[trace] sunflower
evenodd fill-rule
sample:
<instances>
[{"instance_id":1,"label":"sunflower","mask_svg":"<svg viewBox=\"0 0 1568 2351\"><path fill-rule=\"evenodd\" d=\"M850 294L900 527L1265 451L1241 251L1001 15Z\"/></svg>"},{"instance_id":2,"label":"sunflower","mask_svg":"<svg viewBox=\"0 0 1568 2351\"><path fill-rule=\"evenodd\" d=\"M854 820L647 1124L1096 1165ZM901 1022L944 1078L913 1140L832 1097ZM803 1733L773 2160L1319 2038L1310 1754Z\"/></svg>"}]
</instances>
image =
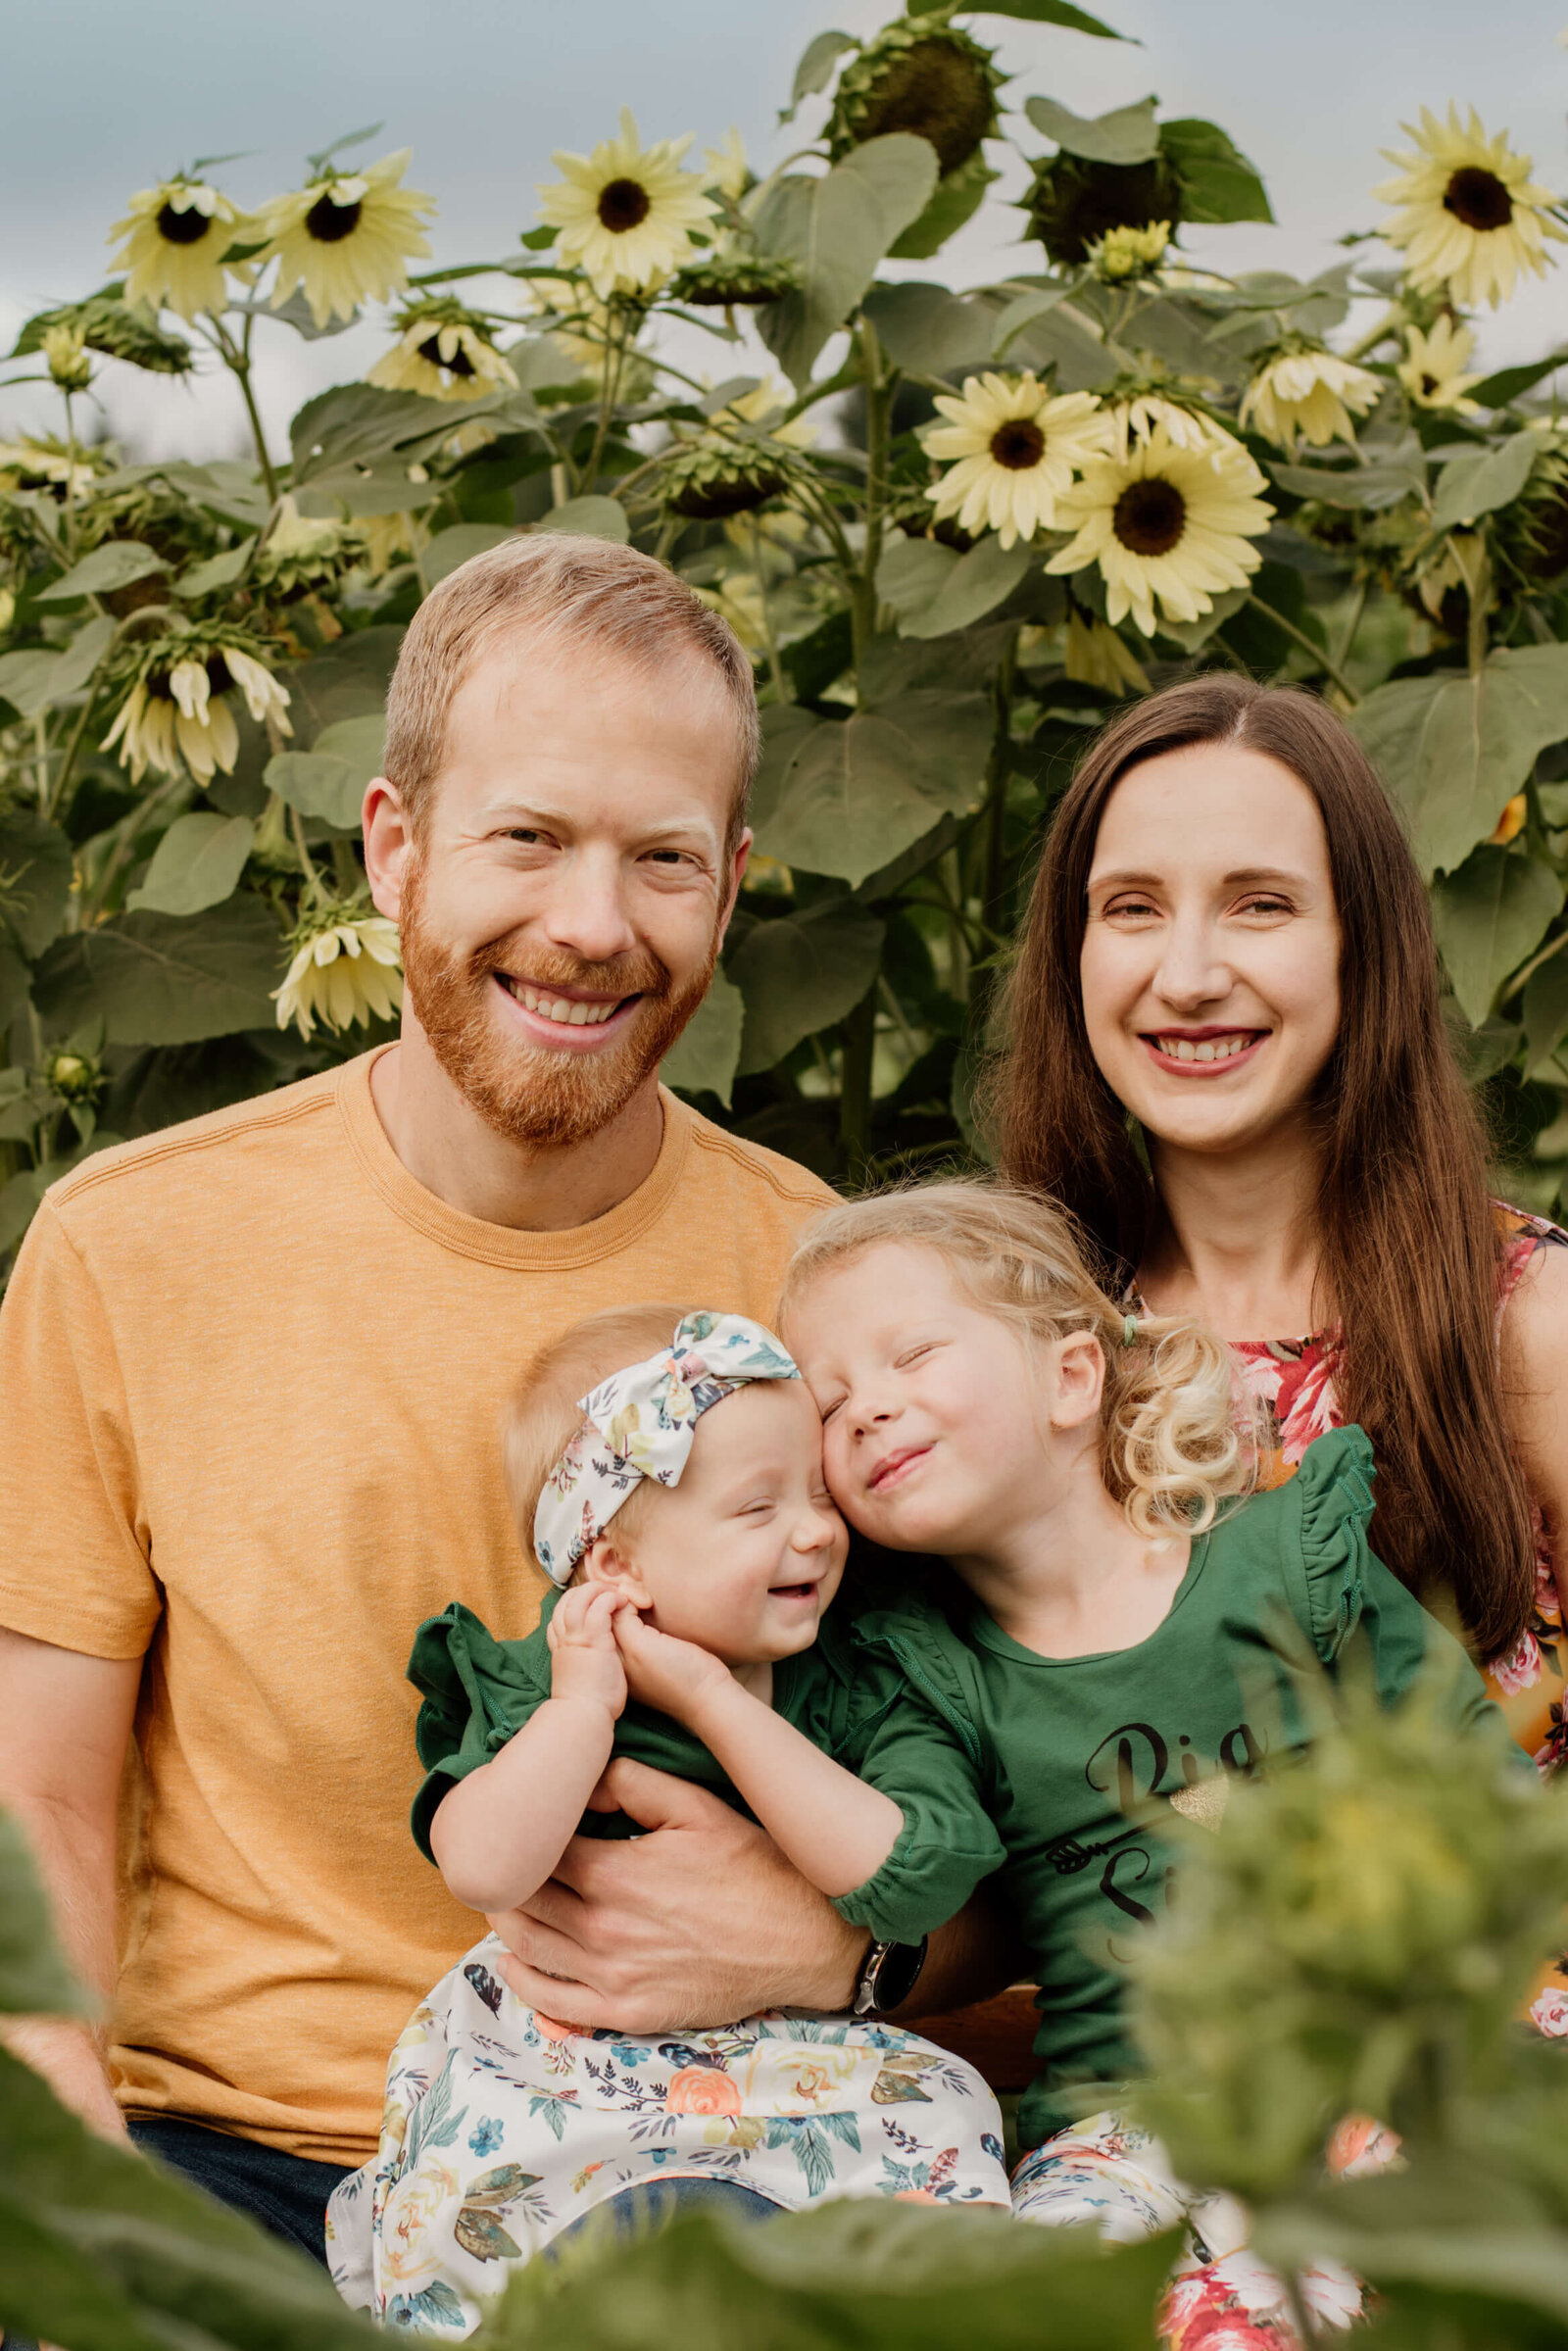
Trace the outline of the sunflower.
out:
<instances>
[{"instance_id":1,"label":"sunflower","mask_svg":"<svg viewBox=\"0 0 1568 2351\"><path fill-rule=\"evenodd\" d=\"M367 381L390 390L411 390L444 401L465 401L479 397L498 385L515 389L517 378L510 364L495 348L486 323L454 301L440 298L407 307L396 321L400 340L368 370Z\"/></svg>"},{"instance_id":2,"label":"sunflower","mask_svg":"<svg viewBox=\"0 0 1568 2351\"><path fill-rule=\"evenodd\" d=\"M1102 407L1110 436L1110 453L1125 462L1134 446L1161 430L1177 450L1216 452L1234 444L1234 436L1203 412L1158 392L1145 390L1110 399Z\"/></svg>"},{"instance_id":3,"label":"sunflower","mask_svg":"<svg viewBox=\"0 0 1568 2351\"><path fill-rule=\"evenodd\" d=\"M836 161L865 141L900 131L923 136L936 152L943 179L963 169L998 127L997 92L1004 79L993 63L994 54L958 27L923 17L889 24L841 73L826 130L830 156Z\"/></svg>"},{"instance_id":4,"label":"sunflower","mask_svg":"<svg viewBox=\"0 0 1568 2351\"><path fill-rule=\"evenodd\" d=\"M226 198L205 181L177 177L130 197L125 218L110 231L110 241L123 240L113 265L127 271L123 294L126 305L166 306L190 320L200 312L221 312L227 301L223 265L225 252L250 238L255 225Z\"/></svg>"},{"instance_id":5,"label":"sunflower","mask_svg":"<svg viewBox=\"0 0 1568 2351\"><path fill-rule=\"evenodd\" d=\"M1259 430L1289 454L1294 452L1298 437L1314 447L1324 447L1337 438L1354 446L1353 416L1363 416L1376 404L1384 387L1377 375L1321 348L1300 347L1276 353L1254 375L1242 400L1238 419L1244 427L1254 417Z\"/></svg>"},{"instance_id":6,"label":"sunflower","mask_svg":"<svg viewBox=\"0 0 1568 2351\"><path fill-rule=\"evenodd\" d=\"M1483 380L1482 372L1464 372L1476 345L1473 331L1441 314L1428 333L1411 324L1405 327L1406 355L1396 372L1412 400L1420 407L1473 416L1481 413L1478 404L1464 396L1473 385Z\"/></svg>"},{"instance_id":7,"label":"sunflower","mask_svg":"<svg viewBox=\"0 0 1568 2351\"><path fill-rule=\"evenodd\" d=\"M752 240L727 235L716 242L712 251L687 264L677 273L669 289L676 299L696 307L761 308L780 300L800 284L799 272L793 263L762 255Z\"/></svg>"},{"instance_id":8,"label":"sunflower","mask_svg":"<svg viewBox=\"0 0 1568 2351\"><path fill-rule=\"evenodd\" d=\"M1151 689L1150 677L1117 631L1097 617L1082 612L1076 605L1069 605L1064 655L1064 673L1070 681L1087 684L1120 698L1130 693L1147 694Z\"/></svg>"},{"instance_id":9,"label":"sunflower","mask_svg":"<svg viewBox=\"0 0 1568 2351\"><path fill-rule=\"evenodd\" d=\"M1548 190L1530 182L1531 159L1510 150L1505 131L1490 141L1473 107L1467 127L1461 127L1457 108L1450 102L1446 125L1423 107L1420 127L1402 125L1416 146L1416 153L1384 152L1401 173L1372 191L1380 199L1402 208L1381 232L1389 243L1406 249L1409 276L1419 288L1446 288L1449 299L1462 307L1489 301L1494 308L1511 294L1520 271L1545 272L1545 239L1568 235L1548 213L1555 200Z\"/></svg>"},{"instance_id":10,"label":"sunflower","mask_svg":"<svg viewBox=\"0 0 1568 2351\"><path fill-rule=\"evenodd\" d=\"M1213 594L1244 587L1262 560L1251 540L1271 526L1274 512L1259 495L1265 478L1247 451L1233 439L1193 450L1177 448L1161 426L1122 457L1092 459L1083 477L1059 500L1058 523L1077 534L1045 567L1053 573L1072 573L1097 563L1106 586L1106 612L1113 626L1130 613L1146 637L1154 634L1156 599L1163 618L1190 623L1211 609Z\"/></svg>"},{"instance_id":11,"label":"sunflower","mask_svg":"<svg viewBox=\"0 0 1568 2351\"><path fill-rule=\"evenodd\" d=\"M101 468L92 452L68 448L52 436L28 436L17 442L0 440L0 490L46 490L60 502L82 497L92 487Z\"/></svg>"},{"instance_id":12,"label":"sunflower","mask_svg":"<svg viewBox=\"0 0 1568 2351\"><path fill-rule=\"evenodd\" d=\"M709 190L733 203L738 203L752 179L740 131L732 124L719 148L704 148L704 160L710 169L704 183Z\"/></svg>"},{"instance_id":13,"label":"sunflower","mask_svg":"<svg viewBox=\"0 0 1568 2351\"><path fill-rule=\"evenodd\" d=\"M259 268L276 258L279 268L270 307L279 308L297 285L302 286L318 328L325 326L333 316L350 320L362 299L387 300L407 284L406 259L429 257L421 216L433 209L433 197L398 186L413 151L404 148L355 175L328 171L300 189L274 199L263 208L258 227L268 243L256 259Z\"/></svg>"},{"instance_id":14,"label":"sunflower","mask_svg":"<svg viewBox=\"0 0 1568 2351\"><path fill-rule=\"evenodd\" d=\"M401 1006L403 991L399 938L395 924L378 914L361 910L358 901L353 906L329 905L312 910L292 936L294 952L283 983L273 993L280 1029L295 1021L302 1037L310 1040L318 1018L336 1033L372 1016L389 1019Z\"/></svg>"},{"instance_id":15,"label":"sunflower","mask_svg":"<svg viewBox=\"0 0 1568 2351\"><path fill-rule=\"evenodd\" d=\"M150 766L170 776L185 772L205 787L219 770L232 774L239 750L238 728L227 694L238 688L257 722L270 721L279 735L293 733L286 711L290 697L254 652L221 632L188 626L138 649L130 690L100 749L119 748L119 759L137 784Z\"/></svg>"},{"instance_id":16,"label":"sunflower","mask_svg":"<svg viewBox=\"0 0 1568 2351\"><path fill-rule=\"evenodd\" d=\"M678 444L662 475L661 490L666 510L692 519L722 520L760 509L786 488L794 470L793 453L813 443L816 429L805 416L777 424L789 400L788 389L767 377L718 410L707 429L694 435L677 429Z\"/></svg>"},{"instance_id":17,"label":"sunflower","mask_svg":"<svg viewBox=\"0 0 1568 2351\"><path fill-rule=\"evenodd\" d=\"M927 491L938 521L954 517L963 532L996 529L1004 549L1054 525L1056 501L1067 490L1075 471L1108 447L1107 428L1095 395L1084 392L1056 396L1031 372L1009 378L991 372L965 379L959 396L938 396L934 405L950 422L927 428L922 438L928 456L951 463L941 481Z\"/></svg>"},{"instance_id":18,"label":"sunflower","mask_svg":"<svg viewBox=\"0 0 1568 2351\"><path fill-rule=\"evenodd\" d=\"M1039 239L1053 262L1071 268L1082 267L1110 231L1143 230L1152 222L1166 221L1174 229L1183 218L1183 184L1174 163L1163 152L1136 165L1115 165L1079 157L1065 150L1035 164L1033 178L1020 203L1028 218L1027 234Z\"/></svg>"},{"instance_id":19,"label":"sunflower","mask_svg":"<svg viewBox=\"0 0 1568 2351\"><path fill-rule=\"evenodd\" d=\"M252 575L258 586L271 590L278 601L286 602L334 583L368 557L369 539L364 526L339 520L300 515L293 495L286 493L278 501L273 519L254 563Z\"/></svg>"},{"instance_id":20,"label":"sunflower","mask_svg":"<svg viewBox=\"0 0 1568 2351\"><path fill-rule=\"evenodd\" d=\"M692 249L691 230L702 230L719 209L695 174L677 169L692 134L642 149L631 110L621 109L619 138L599 143L588 158L558 150L552 157L564 178L540 188L542 220L561 229L557 251L566 266L582 266L598 298L652 290L687 258Z\"/></svg>"},{"instance_id":21,"label":"sunflower","mask_svg":"<svg viewBox=\"0 0 1568 2351\"><path fill-rule=\"evenodd\" d=\"M1086 259L1096 276L1107 283L1119 283L1151 274L1158 269L1171 240L1171 221L1157 220L1141 227L1123 225L1110 228L1087 251Z\"/></svg>"}]
</instances>

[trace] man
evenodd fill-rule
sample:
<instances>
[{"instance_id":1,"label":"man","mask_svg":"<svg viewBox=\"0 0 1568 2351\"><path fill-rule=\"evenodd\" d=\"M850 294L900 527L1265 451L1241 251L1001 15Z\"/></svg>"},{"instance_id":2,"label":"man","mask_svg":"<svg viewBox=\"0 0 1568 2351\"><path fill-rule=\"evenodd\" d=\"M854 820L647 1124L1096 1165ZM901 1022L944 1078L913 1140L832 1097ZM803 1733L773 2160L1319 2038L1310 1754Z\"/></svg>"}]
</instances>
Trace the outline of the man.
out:
<instances>
[{"instance_id":1,"label":"man","mask_svg":"<svg viewBox=\"0 0 1568 2351\"><path fill-rule=\"evenodd\" d=\"M535 1623L542 1579L516 1546L496 1460L500 1401L534 1348L594 1308L656 1295L767 1317L793 1235L826 1195L805 1170L714 1129L658 1086L658 1065L708 988L749 854L744 803L759 742L750 667L726 626L651 559L599 542L543 536L509 543L449 575L415 616L389 693L386 772L365 797L366 865L377 906L401 925L407 983L401 1043L327 1075L92 1158L49 1193L22 1252L0 1322L0 1792L29 1833L78 1968L114 2004L111 2059L77 2027L32 2024L14 2042L99 2130L130 2134L319 2255L325 2193L374 2146L386 2053L414 2004L475 1934L408 1837L416 1700L402 1674L416 1624L457 1597L508 1636ZM867 1947L754 1828L701 1790L617 1763L612 1792L652 1833L631 1845L579 1844L528 1911L503 1922L524 1996L583 2024L669 2027L781 2003L847 2006Z\"/></svg>"}]
</instances>

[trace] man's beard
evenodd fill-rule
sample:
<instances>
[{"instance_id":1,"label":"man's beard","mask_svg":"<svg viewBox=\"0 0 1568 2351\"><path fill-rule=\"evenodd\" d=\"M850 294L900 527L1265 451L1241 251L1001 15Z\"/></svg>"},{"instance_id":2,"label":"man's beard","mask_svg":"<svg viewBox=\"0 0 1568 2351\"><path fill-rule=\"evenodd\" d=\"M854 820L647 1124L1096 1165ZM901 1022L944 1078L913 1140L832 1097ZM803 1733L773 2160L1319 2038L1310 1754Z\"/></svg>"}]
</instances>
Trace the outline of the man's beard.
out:
<instances>
[{"instance_id":1,"label":"man's beard","mask_svg":"<svg viewBox=\"0 0 1568 2351\"><path fill-rule=\"evenodd\" d=\"M565 1148L582 1143L609 1127L652 1075L694 1014L710 983L720 946L717 926L703 967L679 988L652 951L640 951L604 962L586 962L557 949L522 945L515 933L464 957L451 952L425 922L421 872L416 857L406 878L400 924L406 994L442 1068L466 1101L495 1130L514 1141ZM558 1051L505 1038L489 1000L499 985L493 975L508 972L547 990L573 987L617 997L642 996L622 1038L609 1050L591 1053Z\"/></svg>"}]
</instances>

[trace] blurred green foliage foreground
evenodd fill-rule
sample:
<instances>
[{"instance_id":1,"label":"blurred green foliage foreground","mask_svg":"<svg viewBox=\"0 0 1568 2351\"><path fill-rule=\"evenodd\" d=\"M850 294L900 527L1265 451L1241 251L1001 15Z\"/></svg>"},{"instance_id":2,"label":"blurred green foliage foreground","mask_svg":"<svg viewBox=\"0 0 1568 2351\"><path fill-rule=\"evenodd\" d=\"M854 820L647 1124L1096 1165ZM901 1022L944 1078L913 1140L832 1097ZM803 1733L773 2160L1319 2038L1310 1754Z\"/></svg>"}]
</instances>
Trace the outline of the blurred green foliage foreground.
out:
<instances>
[{"instance_id":1,"label":"blurred green foliage foreground","mask_svg":"<svg viewBox=\"0 0 1568 2351\"><path fill-rule=\"evenodd\" d=\"M1328 2256L1351 2265L1379 2292L1367 2351L1556 2351L1568 2338L1568 2050L1515 2021L1542 1955L1559 1942L1568 1871L1568 1805L1561 1790L1454 1747L1420 1699L1394 1718L1353 1697L1304 1764L1234 1791L1219 1834L1186 1827L1177 1898L1136 1964L1139 2033L1158 2078L1140 2099L1182 2176L1240 2193L1253 2209L1255 2248L1282 2269ZM610 2351L645 2345L937 2351L960 2344L1149 2351L1173 2238L1105 2249L1085 2234L1015 2224L994 2213L862 2202L737 2230L697 2215L644 2240L597 2242L518 2275L476 2340L487 2351ZM30 2071L0 2053L0 2322L74 2351L349 2351L374 2337L309 2264L148 2162L91 2138ZM0 2008L12 2014L80 2009L20 1838L0 1821ZM1328 2180L1320 2153L1334 2124L1353 2110L1375 2113L1402 2135L1401 2165L1382 2178Z\"/></svg>"}]
</instances>

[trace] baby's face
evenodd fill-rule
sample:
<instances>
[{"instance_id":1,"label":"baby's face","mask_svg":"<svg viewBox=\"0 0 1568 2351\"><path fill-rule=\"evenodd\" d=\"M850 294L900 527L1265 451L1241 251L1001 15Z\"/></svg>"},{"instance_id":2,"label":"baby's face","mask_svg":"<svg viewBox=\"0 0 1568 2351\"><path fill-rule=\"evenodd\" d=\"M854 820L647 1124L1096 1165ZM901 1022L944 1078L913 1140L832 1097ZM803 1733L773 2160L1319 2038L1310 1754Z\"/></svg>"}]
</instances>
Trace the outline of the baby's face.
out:
<instances>
[{"instance_id":1,"label":"baby's face","mask_svg":"<svg viewBox=\"0 0 1568 2351\"><path fill-rule=\"evenodd\" d=\"M824 1484L820 1420L810 1394L802 1381L760 1381L747 1384L702 1415L679 1486L650 1494L628 1551L652 1601L649 1620L659 1631L696 1642L733 1666L776 1660L809 1647L842 1577L849 1537Z\"/></svg>"}]
</instances>

